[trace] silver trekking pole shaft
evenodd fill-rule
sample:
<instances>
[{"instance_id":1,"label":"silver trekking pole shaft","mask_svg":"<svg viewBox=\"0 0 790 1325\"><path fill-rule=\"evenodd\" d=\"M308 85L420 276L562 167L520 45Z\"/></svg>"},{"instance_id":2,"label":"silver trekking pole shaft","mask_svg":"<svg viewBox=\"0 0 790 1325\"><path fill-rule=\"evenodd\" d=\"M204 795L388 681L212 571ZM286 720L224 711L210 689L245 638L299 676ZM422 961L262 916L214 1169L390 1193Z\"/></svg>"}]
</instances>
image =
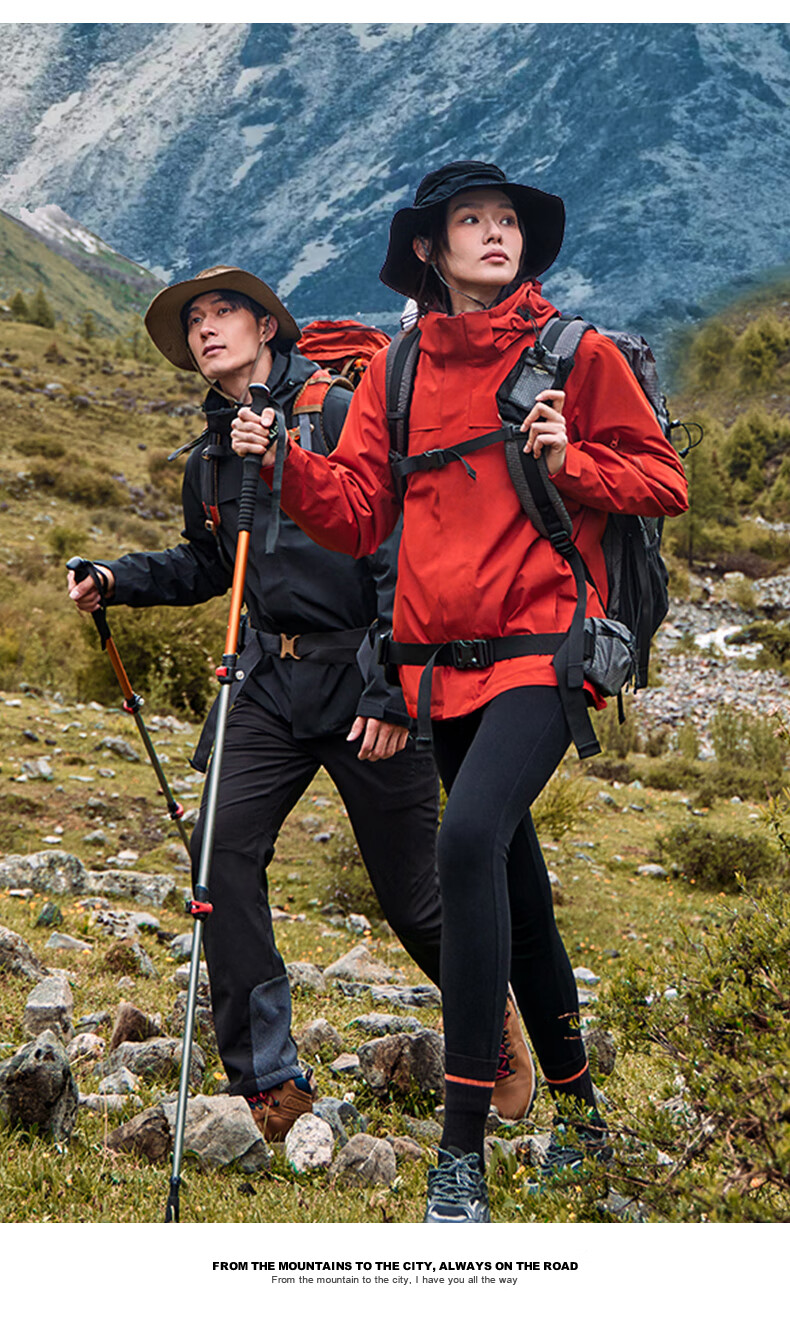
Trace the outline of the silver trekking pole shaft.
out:
<instances>
[{"instance_id":1,"label":"silver trekking pole shaft","mask_svg":"<svg viewBox=\"0 0 790 1325\"><path fill-rule=\"evenodd\" d=\"M245 456L239 507L238 531L229 616L222 665L216 670L220 688L215 738L203 811L204 832L197 881L186 909L194 918L189 984L182 1049L171 1176L164 1222L180 1222L180 1173L184 1142L203 921L212 911L208 887L213 851L218 798L231 686L236 677L238 639L250 542L260 471L260 459L254 455ZM253 411L261 414L269 401L269 388L258 384L250 386ZM273 428L269 435L275 440L277 431Z\"/></svg>"}]
</instances>

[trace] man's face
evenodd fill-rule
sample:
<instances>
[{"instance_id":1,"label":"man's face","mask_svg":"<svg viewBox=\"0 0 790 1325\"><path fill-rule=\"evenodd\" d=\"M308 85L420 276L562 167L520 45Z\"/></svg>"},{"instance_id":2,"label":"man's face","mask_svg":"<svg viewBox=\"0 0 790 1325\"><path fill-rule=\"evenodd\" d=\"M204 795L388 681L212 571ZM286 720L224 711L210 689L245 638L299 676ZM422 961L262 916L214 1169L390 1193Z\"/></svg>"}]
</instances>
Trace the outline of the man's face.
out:
<instances>
[{"instance_id":1,"label":"man's face","mask_svg":"<svg viewBox=\"0 0 790 1325\"><path fill-rule=\"evenodd\" d=\"M191 302L186 319L187 341L196 362L204 376L213 381L220 381L226 389L238 380L247 384L266 334L266 322L258 320L249 309L242 307L233 308L225 296L213 291L200 296Z\"/></svg>"}]
</instances>

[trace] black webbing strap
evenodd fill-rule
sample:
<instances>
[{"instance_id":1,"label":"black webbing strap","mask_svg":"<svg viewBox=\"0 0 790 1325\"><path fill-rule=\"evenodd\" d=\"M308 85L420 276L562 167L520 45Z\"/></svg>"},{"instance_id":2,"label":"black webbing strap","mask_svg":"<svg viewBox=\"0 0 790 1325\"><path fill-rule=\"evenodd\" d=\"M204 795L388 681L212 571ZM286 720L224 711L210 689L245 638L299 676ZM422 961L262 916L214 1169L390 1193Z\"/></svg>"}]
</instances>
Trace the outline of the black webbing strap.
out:
<instances>
[{"instance_id":1,"label":"black webbing strap","mask_svg":"<svg viewBox=\"0 0 790 1325\"><path fill-rule=\"evenodd\" d=\"M553 655L566 639L565 634L534 634L480 639L455 640L438 644L397 642L387 635L379 636L379 662L385 666L414 665L423 667L418 690L417 722L417 746L423 748L431 746L431 697L434 665L450 666L460 670L483 670L497 662L522 656Z\"/></svg>"},{"instance_id":2,"label":"black webbing strap","mask_svg":"<svg viewBox=\"0 0 790 1325\"><path fill-rule=\"evenodd\" d=\"M291 636L254 631L237 660L236 679L231 683L229 701L233 705L256 667L265 654L301 661L348 665L355 663L358 650L368 632L367 626L342 631L318 632ZM219 699L218 695L208 714L197 745L189 762L198 771L205 772L215 736Z\"/></svg>"},{"instance_id":3,"label":"black webbing strap","mask_svg":"<svg viewBox=\"0 0 790 1325\"><path fill-rule=\"evenodd\" d=\"M390 435L390 459L391 463L406 455L408 448L408 433L409 415L420 348L421 330L416 326L409 331L399 331L387 349L385 376L385 406ZM398 499L402 500L403 495L402 484L399 476L395 471L393 475Z\"/></svg>"},{"instance_id":4,"label":"black webbing strap","mask_svg":"<svg viewBox=\"0 0 790 1325\"><path fill-rule=\"evenodd\" d=\"M470 477L476 479L476 471L464 460L465 456L488 447L501 441L505 441L519 435L523 436L518 428L509 425L449 447L435 448L416 455L391 457L391 467L398 480L402 480L415 472L442 468L456 460L463 464Z\"/></svg>"},{"instance_id":5,"label":"black webbing strap","mask_svg":"<svg viewBox=\"0 0 790 1325\"><path fill-rule=\"evenodd\" d=\"M288 437L285 419L281 411L275 407L275 422L277 441L277 448L274 465L271 492L271 509L266 532L264 554L272 554L275 550L279 531L281 511L281 496L285 456L288 448Z\"/></svg>"}]
</instances>

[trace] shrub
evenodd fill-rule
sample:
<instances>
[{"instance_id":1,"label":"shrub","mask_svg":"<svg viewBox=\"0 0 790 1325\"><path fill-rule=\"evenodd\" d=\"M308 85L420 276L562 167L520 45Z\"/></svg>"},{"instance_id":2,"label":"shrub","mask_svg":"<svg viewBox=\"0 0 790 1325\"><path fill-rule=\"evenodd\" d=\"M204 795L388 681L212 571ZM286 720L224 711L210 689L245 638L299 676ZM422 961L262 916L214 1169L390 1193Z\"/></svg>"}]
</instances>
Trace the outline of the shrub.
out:
<instances>
[{"instance_id":1,"label":"shrub","mask_svg":"<svg viewBox=\"0 0 790 1325\"><path fill-rule=\"evenodd\" d=\"M28 319L32 324L51 329L55 327L55 319L53 311L47 299L42 286L39 286L30 302Z\"/></svg>"},{"instance_id":2,"label":"shrub","mask_svg":"<svg viewBox=\"0 0 790 1325\"><path fill-rule=\"evenodd\" d=\"M711 721L709 731L716 757L720 764L730 764L754 769L769 783L783 776L785 761L783 743L777 728L777 720L749 713L729 705L723 705L718 708Z\"/></svg>"},{"instance_id":3,"label":"shrub","mask_svg":"<svg viewBox=\"0 0 790 1325\"><path fill-rule=\"evenodd\" d=\"M638 1198L652 1219L686 1222L787 1221L790 1216L790 1146L786 1124L790 1086L790 1002L787 997L787 972L790 967L790 891L766 881L746 891L735 905L719 907L704 936L679 931L669 965L647 970L631 965L613 979L597 1004L596 1017L617 1034L621 1048L651 1057L655 1071L664 1069L667 1084L641 1103L629 1137L630 1155L639 1161L622 1164L616 1175L617 1191ZM671 986L675 998L661 996Z\"/></svg>"},{"instance_id":4,"label":"shrub","mask_svg":"<svg viewBox=\"0 0 790 1325\"><path fill-rule=\"evenodd\" d=\"M776 370L790 339L785 324L775 317L765 315L749 325L737 340L734 351L734 357L739 366L740 382L746 387L774 385L776 377Z\"/></svg>"},{"instance_id":5,"label":"shrub","mask_svg":"<svg viewBox=\"0 0 790 1325\"><path fill-rule=\"evenodd\" d=\"M714 387L718 385L723 370L730 360L736 342L735 333L726 325L715 320L706 324L694 338L689 351L689 361L693 383L701 387Z\"/></svg>"},{"instance_id":6,"label":"shrub","mask_svg":"<svg viewBox=\"0 0 790 1325\"><path fill-rule=\"evenodd\" d=\"M66 454L66 447L59 439L28 433L14 439L13 443L15 450L21 454L39 457L45 459L57 459Z\"/></svg>"},{"instance_id":7,"label":"shrub","mask_svg":"<svg viewBox=\"0 0 790 1325\"><path fill-rule=\"evenodd\" d=\"M37 489L55 489L60 496L74 503L91 507L118 506L125 504L128 499L117 482L110 476L84 464L64 463L56 465L40 461L31 465L30 478Z\"/></svg>"},{"instance_id":8,"label":"shrub","mask_svg":"<svg viewBox=\"0 0 790 1325\"><path fill-rule=\"evenodd\" d=\"M532 808L532 817L538 835L558 841L577 826L586 816L586 805L589 792L582 777L577 773L568 773L560 769L542 790Z\"/></svg>"},{"instance_id":9,"label":"shrub","mask_svg":"<svg viewBox=\"0 0 790 1325\"><path fill-rule=\"evenodd\" d=\"M605 710L592 714L593 724L604 754L624 758L630 753L638 751L641 746L635 717L632 709L627 707L624 722L620 723L616 700L610 702Z\"/></svg>"},{"instance_id":10,"label":"shrub","mask_svg":"<svg viewBox=\"0 0 790 1325\"><path fill-rule=\"evenodd\" d=\"M676 866L687 881L700 888L720 891L739 891L744 880L755 880L765 875L774 876L780 862L775 849L762 837L719 831L708 825L695 823L675 828L656 839L656 848L663 863Z\"/></svg>"},{"instance_id":11,"label":"shrub","mask_svg":"<svg viewBox=\"0 0 790 1325\"><path fill-rule=\"evenodd\" d=\"M158 712L169 712L195 719L203 718L217 688L211 665L212 653L220 654L223 641L208 605L185 609L158 607L136 610L121 608L112 610L109 620L114 639L133 688L145 698L148 708ZM76 681L80 699L111 705L119 701L118 684L111 667L102 654L98 638L92 623L90 623L89 646L94 659L78 671Z\"/></svg>"}]
</instances>

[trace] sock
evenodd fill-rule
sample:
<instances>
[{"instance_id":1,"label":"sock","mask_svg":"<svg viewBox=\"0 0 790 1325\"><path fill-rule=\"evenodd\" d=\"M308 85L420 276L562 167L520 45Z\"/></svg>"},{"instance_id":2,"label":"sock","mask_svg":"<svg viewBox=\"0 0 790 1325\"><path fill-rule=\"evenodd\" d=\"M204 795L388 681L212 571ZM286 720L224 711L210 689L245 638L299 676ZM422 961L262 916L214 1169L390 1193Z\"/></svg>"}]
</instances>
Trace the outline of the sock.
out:
<instances>
[{"instance_id":1,"label":"sock","mask_svg":"<svg viewBox=\"0 0 790 1325\"><path fill-rule=\"evenodd\" d=\"M440 1147L458 1157L472 1153L477 1154L484 1169L484 1148L485 1126L488 1115L492 1090L491 1086L481 1086L445 1081L445 1110L444 1125Z\"/></svg>"}]
</instances>

